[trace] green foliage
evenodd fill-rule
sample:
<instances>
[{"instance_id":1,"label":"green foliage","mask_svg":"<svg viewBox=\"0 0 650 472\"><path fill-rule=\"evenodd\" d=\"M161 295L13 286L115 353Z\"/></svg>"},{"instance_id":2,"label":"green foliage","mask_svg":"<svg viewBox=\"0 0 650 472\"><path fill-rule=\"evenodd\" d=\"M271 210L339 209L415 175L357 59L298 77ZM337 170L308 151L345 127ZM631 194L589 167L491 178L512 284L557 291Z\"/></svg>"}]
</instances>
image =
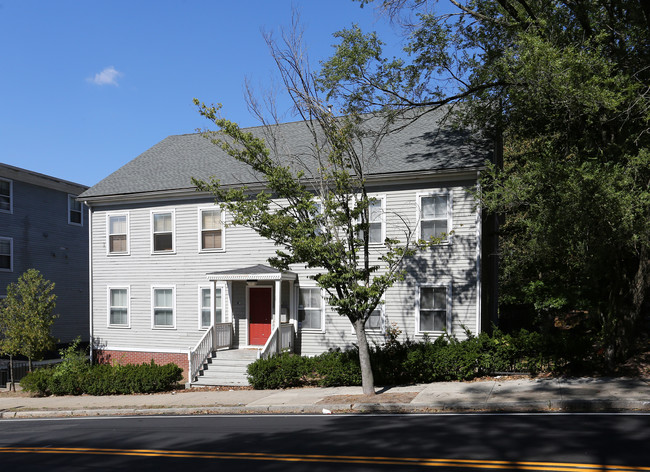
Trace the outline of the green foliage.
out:
<instances>
[{"instance_id":1,"label":"green foliage","mask_svg":"<svg viewBox=\"0 0 650 472\"><path fill-rule=\"evenodd\" d=\"M153 362L140 364L112 365L107 364L91 365L85 352L78 349L79 340L77 340L61 352L63 359L61 363L51 368L42 368L28 374L20 382L24 390L42 395L78 395L82 394L101 395L143 393L152 393L172 389L182 378L182 369L173 363L160 366Z\"/></svg>"},{"instance_id":2,"label":"green foliage","mask_svg":"<svg viewBox=\"0 0 650 472\"><path fill-rule=\"evenodd\" d=\"M445 334L432 342L427 340L418 343L408 340L401 342L391 336L384 345L374 347L371 352L371 361L377 384L392 385L445 381L468 380L497 373L520 372L592 373L602 367L602 358L593 355L593 339L567 332L557 332L547 337L539 333L522 330L515 334L507 334L495 329L493 334L482 333L478 336L472 336L468 331L466 340L460 341ZM356 349L345 351L334 350L314 357L304 357L285 353L265 360L261 359L250 365L248 371L249 381L255 389L276 389L314 385L323 386L361 385L361 374Z\"/></svg>"},{"instance_id":3,"label":"green foliage","mask_svg":"<svg viewBox=\"0 0 650 472\"><path fill-rule=\"evenodd\" d=\"M256 361L248 366L248 375L249 383L256 389L277 389L302 386L306 383L305 378L310 371L311 359L289 353L284 353L267 359L260 359Z\"/></svg>"},{"instance_id":4,"label":"green foliage","mask_svg":"<svg viewBox=\"0 0 650 472\"><path fill-rule=\"evenodd\" d=\"M32 360L40 360L45 352L54 347L55 341L50 332L52 324L57 317L53 313L55 306L54 284L44 279L38 270L29 269L19 277L18 281L9 285L6 298L0 302L0 352L9 355L23 355Z\"/></svg>"},{"instance_id":5,"label":"green foliage","mask_svg":"<svg viewBox=\"0 0 650 472\"><path fill-rule=\"evenodd\" d=\"M377 1L394 19L407 15L404 55L391 60L383 55L381 39L356 27L334 34L339 40L332 58L323 63L319 83L330 99L339 101L339 108L357 113L372 111L392 116L405 110L446 107L454 119L483 131L503 149L503 162L483 173L478 198L485 209L504 216L500 231L501 305L532 307L538 328L549 329L557 318L576 311L587 313L586 320L611 358L624 354L636 337L650 306L650 112L650 16L641 0L566 2L495 0L453 0L452 13L437 11L437 2L404 2L400 0Z\"/></svg>"}]
</instances>

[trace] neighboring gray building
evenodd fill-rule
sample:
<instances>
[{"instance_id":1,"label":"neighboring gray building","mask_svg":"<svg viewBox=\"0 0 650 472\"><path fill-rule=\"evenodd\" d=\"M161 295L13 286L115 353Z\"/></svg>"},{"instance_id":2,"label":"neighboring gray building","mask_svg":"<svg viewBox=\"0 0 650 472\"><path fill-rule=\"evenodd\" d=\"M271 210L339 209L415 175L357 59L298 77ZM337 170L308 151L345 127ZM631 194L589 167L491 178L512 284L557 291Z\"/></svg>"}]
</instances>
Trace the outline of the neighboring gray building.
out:
<instances>
[{"instance_id":1,"label":"neighboring gray building","mask_svg":"<svg viewBox=\"0 0 650 472\"><path fill-rule=\"evenodd\" d=\"M88 220L88 208L75 198L89 187L31 171L0 163L0 297L6 296L6 287L18 279L22 273L31 268L38 269L45 278L55 283L55 293L57 297L55 313L60 314L53 327L53 335L61 343L69 342L78 336L88 342L89 323Z\"/></svg>"},{"instance_id":2,"label":"neighboring gray building","mask_svg":"<svg viewBox=\"0 0 650 472\"><path fill-rule=\"evenodd\" d=\"M251 171L199 134L169 136L79 196L90 208L91 238L92 310L91 338L98 356L120 362L175 362L194 373L208 351L221 347L275 350L275 344L293 343L293 349L310 356L331 348L351 346L356 340L349 321L335 313L326 303L311 276L316 272L299 265L284 273L267 266L277 247L248 228L229 225L233 216L219 209L210 195L197 193L190 179L216 177L225 185L257 184ZM372 210L376 244L372 244L373 257L381 254L385 237L401 239L406 221L425 239L437 229L450 234L445 242L411 259L407 265L408 277L387 291L384 304L370 320L370 339L381 343L385 327L395 322L404 337L417 340L439 336L445 331L464 339L466 328L477 334L487 322L481 277L482 217L471 193L476 190L478 176L492 152L463 133L440 125L440 116L431 112L407 127L384 138L367 180L368 190L377 200ZM281 124L277 129L290 166L292 159L306 161L312 140L303 122Z\"/></svg>"}]
</instances>

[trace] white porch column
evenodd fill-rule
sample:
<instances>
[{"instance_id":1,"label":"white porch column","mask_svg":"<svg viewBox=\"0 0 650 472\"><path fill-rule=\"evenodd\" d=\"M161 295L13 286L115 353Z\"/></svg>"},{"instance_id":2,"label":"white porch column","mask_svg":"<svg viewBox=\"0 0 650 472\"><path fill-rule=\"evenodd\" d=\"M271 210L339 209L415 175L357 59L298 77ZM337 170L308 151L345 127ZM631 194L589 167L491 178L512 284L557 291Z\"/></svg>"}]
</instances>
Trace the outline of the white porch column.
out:
<instances>
[{"instance_id":1,"label":"white porch column","mask_svg":"<svg viewBox=\"0 0 650 472\"><path fill-rule=\"evenodd\" d=\"M295 333L298 328L298 323L296 305L295 300L296 302L295 289L295 281L291 279L289 289L289 313L290 321L293 325Z\"/></svg>"},{"instance_id":2,"label":"white porch column","mask_svg":"<svg viewBox=\"0 0 650 472\"><path fill-rule=\"evenodd\" d=\"M216 305L215 301L216 291L216 287L217 283L216 280L213 280L212 289L210 294L212 311L212 350L214 350L217 344L217 340L216 319Z\"/></svg>"},{"instance_id":3,"label":"white porch column","mask_svg":"<svg viewBox=\"0 0 650 472\"><path fill-rule=\"evenodd\" d=\"M233 305L232 302L232 281L228 281L227 283L228 297L228 314L230 317L230 322L234 325ZM227 315L225 312L223 318L224 322L227 322Z\"/></svg>"},{"instance_id":4,"label":"white porch column","mask_svg":"<svg viewBox=\"0 0 650 472\"><path fill-rule=\"evenodd\" d=\"M281 280L276 280L275 283L275 325L279 330L281 319L280 311L281 301Z\"/></svg>"}]
</instances>

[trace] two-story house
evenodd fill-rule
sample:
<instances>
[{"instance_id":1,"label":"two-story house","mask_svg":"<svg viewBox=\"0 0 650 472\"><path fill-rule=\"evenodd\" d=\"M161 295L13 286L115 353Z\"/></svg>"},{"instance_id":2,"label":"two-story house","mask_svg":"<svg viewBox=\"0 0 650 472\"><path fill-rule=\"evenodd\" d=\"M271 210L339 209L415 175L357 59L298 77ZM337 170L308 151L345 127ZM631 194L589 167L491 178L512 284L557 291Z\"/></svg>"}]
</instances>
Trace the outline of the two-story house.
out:
<instances>
[{"instance_id":1,"label":"two-story house","mask_svg":"<svg viewBox=\"0 0 650 472\"><path fill-rule=\"evenodd\" d=\"M195 354L224 346L239 349L277 349L273 344L290 345L304 355L315 355L331 348L351 346L356 340L349 321L330 309L311 276L315 272L298 265L285 273L269 267L267 260L278 248L248 228L230 225L231 215L219 208L210 194L197 193L190 179L216 177L225 185L257 184L250 170L199 134L169 136L82 194L81 198L90 209L91 241L92 318L91 335L96 357L120 362L175 362L186 370L197 371ZM373 254L380 255L385 237L400 239L407 223L423 238L442 233L449 235L443 243L408 260L406 280L391 287L367 325L372 341L382 342L384 329L394 323L410 340L437 336L445 332L464 338L466 328L475 334L482 330L481 216L474 199L478 175L491 155L464 133L439 125L439 115L430 113L403 129L385 137L367 180L368 190L376 199L371 208L372 221L370 227ZM303 122L280 124L278 130L295 157L311 144Z\"/></svg>"},{"instance_id":2,"label":"two-story house","mask_svg":"<svg viewBox=\"0 0 650 472\"><path fill-rule=\"evenodd\" d=\"M70 342L78 336L88 342L89 324L88 219L88 209L75 198L89 187L5 164L0 164L0 298L6 296L6 289L9 284L17 281L21 274L32 267L39 270L44 278L55 283L55 293L57 297L55 313L60 315L52 327L52 334L61 343Z\"/></svg>"}]
</instances>

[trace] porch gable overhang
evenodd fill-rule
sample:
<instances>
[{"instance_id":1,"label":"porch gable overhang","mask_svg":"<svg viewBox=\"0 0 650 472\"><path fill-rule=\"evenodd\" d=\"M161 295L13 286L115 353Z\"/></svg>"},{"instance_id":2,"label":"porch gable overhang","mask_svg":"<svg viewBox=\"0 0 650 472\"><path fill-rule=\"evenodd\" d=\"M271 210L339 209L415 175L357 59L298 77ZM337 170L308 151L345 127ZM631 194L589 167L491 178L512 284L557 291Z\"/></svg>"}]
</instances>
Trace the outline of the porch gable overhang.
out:
<instances>
[{"instance_id":1,"label":"porch gable overhang","mask_svg":"<svg viewBox=\"0 0 650 472\"><path fill-rule=\"evenodd\" d=\"M207 273L206 278L210 281L285 281L283 280L294 281L297 279L297 274L289 271L282 271L269 266L259 264L257 265L243 268Z\"/></svg>"}]
</instances>

